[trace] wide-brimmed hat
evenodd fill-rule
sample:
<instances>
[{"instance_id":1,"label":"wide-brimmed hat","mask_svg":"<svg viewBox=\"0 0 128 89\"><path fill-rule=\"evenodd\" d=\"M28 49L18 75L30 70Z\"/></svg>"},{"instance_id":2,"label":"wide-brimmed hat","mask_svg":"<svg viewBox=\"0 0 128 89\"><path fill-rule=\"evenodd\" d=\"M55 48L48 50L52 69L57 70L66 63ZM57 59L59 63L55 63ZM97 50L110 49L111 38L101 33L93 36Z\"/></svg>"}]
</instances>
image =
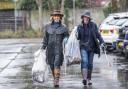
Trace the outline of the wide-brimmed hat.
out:
<instances>
[{"instance_id":1,"label":"wide-brimmed hat","mask_svg":"<svg viewBox=\"0 0 128 89\"><path fill-rule=\"evenodd\" d=\"M59 16L63 17L63 15L60 10L54 10L51 14L51 16L59 15Z\"/></svg>"},{"instance_id":2,"label":"wide-brimmed hat","mask_svg":"<svg viewBox=\"0 0 128 89\"><path fill-rule=\"evenodd\" d=\"M85 11L81 16L81 18L86 17L90 18L91 20L91 15L90 11Z\"/></svg>"}]
</instances>

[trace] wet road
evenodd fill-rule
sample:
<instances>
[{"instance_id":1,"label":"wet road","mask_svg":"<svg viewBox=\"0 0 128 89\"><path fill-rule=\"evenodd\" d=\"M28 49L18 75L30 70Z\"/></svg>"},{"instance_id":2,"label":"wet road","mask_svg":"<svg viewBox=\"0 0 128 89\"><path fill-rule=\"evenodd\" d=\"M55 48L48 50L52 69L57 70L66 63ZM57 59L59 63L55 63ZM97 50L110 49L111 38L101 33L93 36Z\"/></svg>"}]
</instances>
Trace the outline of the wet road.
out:
<instances>
[{"instance_id":1,"label":"wet road","mask_svg":"<svg viewBox=\"0 0 128 89\"><path fill-rule=\"evenodd\" d=\"M31 75L31 69L34 61L33 57L33 53L40 47L40 44L41 40L39 39L8 39L4 40L0 40L0 85L0 89L54 89L53 86L53 82L52 77L50 72L49 75L49 79L47 83L43 84L34 83L32 80ZM99 60L96 54L95 56L94 65L94 69L92 78L93 84L92 86L84 87L83 88L82 82L81 84L82 78L80 72L80 66L78 65L71 66L67 68L67 72L65 74L64 66L61 71L60 85L60 89L128 89L128 59L123 59L125 58L121 55L116 53L117 54L112 53L108 53L108 59L110 60L106 60L104 53ZM112 63L110 66L108 63L108 61Z\"/></svg>"}]
</instances>

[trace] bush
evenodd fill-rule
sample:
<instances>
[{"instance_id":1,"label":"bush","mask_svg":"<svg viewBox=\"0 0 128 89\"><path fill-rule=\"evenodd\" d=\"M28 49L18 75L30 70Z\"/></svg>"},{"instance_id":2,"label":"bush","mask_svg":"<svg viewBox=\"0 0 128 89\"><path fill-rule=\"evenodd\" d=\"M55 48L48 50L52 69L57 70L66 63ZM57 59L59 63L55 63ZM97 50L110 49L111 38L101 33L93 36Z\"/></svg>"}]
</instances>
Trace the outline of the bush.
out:
<instances>
[{"instance_id":1,"label":"bush","mask_svg":"<svg viewBox=\"0 0 128 89\"><path fill-rule=\"evenodd\" d=\"M103 10L105 18L106 17L111 13L112 13L112 7L109 3L109 6L104 8Z\"/></svg>"},{"instance_id":2,"label":"bush","mask_svg":"<svg viewBox=\"0 0 128 89\"><path fill-rule=\"evenodd\" d=\"M28 29L24 31L22 30L18 30L17 32L11 31L9 30L0 32L0 38L37 38L41 37L42 33L38 30L36 31L32 29Z\"/></svg>"}]
</instances>

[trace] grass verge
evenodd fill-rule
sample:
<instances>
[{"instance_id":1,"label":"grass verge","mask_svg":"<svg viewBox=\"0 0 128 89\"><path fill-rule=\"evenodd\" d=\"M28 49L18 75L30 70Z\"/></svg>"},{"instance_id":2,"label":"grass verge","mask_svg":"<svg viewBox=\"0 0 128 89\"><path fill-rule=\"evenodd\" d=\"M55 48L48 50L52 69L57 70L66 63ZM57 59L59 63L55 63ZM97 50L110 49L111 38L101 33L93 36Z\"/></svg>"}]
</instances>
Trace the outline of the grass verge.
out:
<instances>
[{"instance_id":1,"label":"grass verge","mask_svg":"<svg viewBox=\"0 0 128 89\"><path fill-rule=\"evenodd\" d=\"M24 30L19 30L15 32L14 31L10 31L10 30L0 32L0 37L1 39L8 38L38 38L42 37L42 33L38 30L36 31L32 29L30 29L23 31Z\"/></svg>"}]
</instances>

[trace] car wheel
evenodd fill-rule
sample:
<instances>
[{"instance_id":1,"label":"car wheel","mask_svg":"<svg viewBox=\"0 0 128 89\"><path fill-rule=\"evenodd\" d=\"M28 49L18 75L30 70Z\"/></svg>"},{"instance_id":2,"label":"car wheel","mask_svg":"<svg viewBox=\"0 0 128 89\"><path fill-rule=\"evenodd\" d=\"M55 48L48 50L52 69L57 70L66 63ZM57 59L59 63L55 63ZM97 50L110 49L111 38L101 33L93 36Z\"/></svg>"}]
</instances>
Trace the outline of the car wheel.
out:
<instances>
[{"instance_id":1,"label":"car wheel","mask_svg":"<svg viewBox=\"0 0 128 89\"><path fill-rule=\"evenodd\" d=\"M107 50L108 52L112 52L116 49L112 47L107 47L106 51Z\"/></svg>"}]
</instances>

